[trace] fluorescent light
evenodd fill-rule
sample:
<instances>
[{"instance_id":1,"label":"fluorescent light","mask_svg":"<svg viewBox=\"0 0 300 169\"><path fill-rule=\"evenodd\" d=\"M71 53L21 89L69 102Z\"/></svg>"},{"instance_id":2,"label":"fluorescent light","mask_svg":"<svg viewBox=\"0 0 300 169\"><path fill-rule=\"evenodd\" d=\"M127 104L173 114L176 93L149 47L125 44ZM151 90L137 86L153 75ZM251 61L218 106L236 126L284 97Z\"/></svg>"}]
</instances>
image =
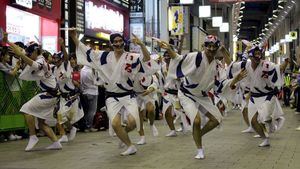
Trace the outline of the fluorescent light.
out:
<instances>
[{"instance_id":1,"label":"fluorescent light","mask_svg":"<svg viewBox=\"0 0 300 169\"><path fill-rule=\"evenodd\" d=\"M79 34L79 42L84 36L84 34Z\"/></svg>"},{"instance_id":2,"label":"fluorescent light","mask_svg":"<svg viewBox=\"0 0 300 169\"><path fill-rule=\"evenodd\" d=\"M211 15L211 6L209 5L207 6L199 6L199 17L201 18L210 17Z\"/></svg>"},{"instance_id":3,"label":"fluorescent light","mask_svg":"<svg viewBox=\"0 0 300 169\"><path fill-rule=\"evenodd\" d=\"M241 10L245 9L245 6L243 6L239 9Z\"/></svg>"},{"instance_id":4,"label":"fluorescent light","mask_svg":"<svg viewBox=\"0 0 300 169\"><path fill-rule=\"evenodd\" d=\"M289 34L286 34L285 37L285 41L288 42L292 42L292 40Z\"/></svg>"},{"instance_id":5,"label":"fluorescent light","mask_svg":"<svg viewBox=\"0 0 300 169\"><path fill-rule=\"evenodd\" d=\"M224 22L220 27L220 32L229 32L229 23L228 22Z\"/></svg>"},{"instance_id":6,"label":"fluorescent light","mask_svg":"<svg viewBox=\"0 0 300 169\"><path fill-rule=\"evenodd\" d=\"M193 4L194 2L194 0L180 0L180 4Z\"/></svg>"},{"instance_id":7,"label":"fluorescent light","mask_svg":"<svg viewBox=\"0 0 300 169\"><path fill-rule=\"evenodd\" d=\"M97 44L100 42L98 41L93 42L96 44Z\"/></svg>"},{"instance_id":8,"label":"fluorescent light","mask_svg":"<svg viewBox=\"0 0 300 169\"><path fill-rule=\"evenodd\" d=\"M273 14L273 17L275 18L279 17L277 15Z\"/></svg>"},{"instance_id":9,"label":"fluorescent light","mask_svg":"<svg viewBox=\"0 0 300 169\"><path fill-rule=\"evenodd\" d=\"M283 6L279 5L278 4L278 8L283 9Z\"/></svg>"},{"instance_id":10,"label":"fluorescent light","mask_svg":"<svg viewBox=\"0 0 300 169\"><path fill-rule=\"evenodd\" d=\"M223 22L223 18L221 17L212 17L212 26L215 27L220 27L221 26Z\"/></svg>"},{"instance_id":11,"label":"fluorescent light","mask_svg":"<svg viewBox=\"0 0 300 169\"><path fill-rule=\"evenodd\" d=\"M90 42L91 40L90 39L86 39L86 42Z\"/></svg>"}]
</instances>

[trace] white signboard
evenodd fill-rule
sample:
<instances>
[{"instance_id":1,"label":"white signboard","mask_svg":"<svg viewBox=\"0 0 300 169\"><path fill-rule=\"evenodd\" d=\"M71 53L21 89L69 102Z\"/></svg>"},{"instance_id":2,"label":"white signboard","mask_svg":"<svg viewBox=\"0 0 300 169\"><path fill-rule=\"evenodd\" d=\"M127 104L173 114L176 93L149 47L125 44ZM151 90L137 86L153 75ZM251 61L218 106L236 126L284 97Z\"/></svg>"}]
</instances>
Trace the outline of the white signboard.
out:
<instances>
[{"instance_id":1,"label":"white signboard","mask_svg":"<svg viewBox=\"0 0 300 169\"><path fill-rule=\"evenodd\" d=\"M40 36L40 20L39 16L26 12L17 9L9 6L7 6L6 11L6 30L9 34L8 39L13 42L17 41L21 41L25 44L31 41L36 41L35 36L38 37Z\"/></svg>"},{"instance_id":2,"label":"white signboard","mask_svg":"<svg viewBox=\"0 0 300 169\"><path fill-rule=\"evenodd\" d=\"M90 1L85 3L85 10L86 28L91 29L100 29L107 30L113 32L123 32L124 28L124 16L118 11L111 9L106 5L95 6L93 2Z\"/></svg>"},{"instance_id":3,"label":"white signboard","mask_svg":"<svg viewBox=\"0 0 300 169\"><path fill-rule=\"evenodd\" d=\"M57 52L57 37L55 36L43 36L42 39L42 45L43 49L48 51L52 54L56 52Z\"/></svg>"},{"instance_id":4,"label":"white signboard","mask_svg":"<svg viewBox=\"0 0 300 169\"><path fill-rule=\"evenodd\" d=\"M32 7L32 0L16 0L16 4L17 4L24 7L31 9Z\"/></svg>"}]
</instances>

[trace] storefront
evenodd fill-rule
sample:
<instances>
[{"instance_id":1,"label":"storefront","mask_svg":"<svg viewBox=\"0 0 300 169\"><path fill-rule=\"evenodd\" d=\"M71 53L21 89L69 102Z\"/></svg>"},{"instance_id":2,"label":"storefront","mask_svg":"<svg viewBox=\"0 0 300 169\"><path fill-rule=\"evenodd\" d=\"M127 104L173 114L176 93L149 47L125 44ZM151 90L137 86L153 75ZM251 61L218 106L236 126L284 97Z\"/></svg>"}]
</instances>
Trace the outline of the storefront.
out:
<instances>
[{"instance_id":1,"label":"storefront","mask_svg":"<svg viewBox=\"0 0 300 169\"><path fill-rule=\"evenodd\" d=\"M129 39L129 9L108 1L86 0L85 3L85 23L84 40L89 43L95 46L104 46L108 44L109 36L111 33L118 32L123 33L125 39Z\"/></svg>"},{"instance_id":2,"label":"storefront","mask_svg":"<svg viewBox=\"0 0 300 169\"><path fill-rule=\"evenodd\" d=\"M2 0L0 5L0 9L5 15L0 15L0 25L5 31L9 33L8 39L13 42L20 41L26 44L31 41L37 41L42 44L43 48L48 51L52 53L56 52L59 48L58 43L58 38L60 35L59 28L61 16L60 7L60 0L30 0L22 1L14 0L16 1L6 0Z\"/></svg>"}]
</instances>

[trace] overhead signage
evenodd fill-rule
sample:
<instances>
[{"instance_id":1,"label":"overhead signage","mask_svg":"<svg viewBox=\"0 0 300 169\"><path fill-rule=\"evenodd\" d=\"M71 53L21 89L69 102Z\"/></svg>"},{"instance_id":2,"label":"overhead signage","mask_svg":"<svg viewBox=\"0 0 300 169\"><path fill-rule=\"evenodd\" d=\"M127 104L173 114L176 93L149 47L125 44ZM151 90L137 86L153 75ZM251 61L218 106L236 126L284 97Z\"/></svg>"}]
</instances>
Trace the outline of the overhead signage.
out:
<instances>
[{"instance_id":1,"label":"overhead signage","mask_svg":"<svg viewBox=\"0 0 300 169\"><path fill-rule=\"evenodd\" d=\"M292 40L296 40L297 38L297 31L292 31L290 32L289 33L290 37Z\"/></svg>"},{"instance_id":2,"label":"overhead signage","mask_svg":"<svg viewBox=\"0 0 300 169\"><path fill-rule=\"evenodd\" d=\"M21 6L31 9L32 9L33 4L32 0L14 0L16 1L12 3L14 3Z\"/></svg>"},{"instance_id":3,"label":"overhead signage","mask_svg":"<svg viewBox=\"0 0 300 169\"><path fill-rule=\"evenodd\" d=\"M143 0L130 0L130 12L143 12L144 11L143 8L144 10Z\"/></svg>"},{"instance_id":4,"label":"overhead signage","mask_svg":"<svg viewBox=\"0 0 300 169\"><path fill-rule=\"evenodd\" d=\"M95 6L93 2L86 2L85 5L85 16L86 28L91 29L100 29L105 30L111 32L123 32L124 28L124 16L120 12L113 9L111 9L106 5ZM101 17L101 19L98 18Z\"/></svg>"}]
</instances>

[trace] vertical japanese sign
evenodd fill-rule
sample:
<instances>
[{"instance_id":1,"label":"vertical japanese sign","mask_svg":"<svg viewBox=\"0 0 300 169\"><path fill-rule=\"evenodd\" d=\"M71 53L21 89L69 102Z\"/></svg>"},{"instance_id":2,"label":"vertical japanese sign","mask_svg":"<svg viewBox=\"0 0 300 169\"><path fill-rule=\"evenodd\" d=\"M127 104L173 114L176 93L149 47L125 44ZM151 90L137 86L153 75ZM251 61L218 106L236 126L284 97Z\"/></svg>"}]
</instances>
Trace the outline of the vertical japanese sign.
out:
<instances>
[{"instance_id":1,"label":"vertical japanese sign","mask_svg":"<svg viewBox=\"0 0 300 169\"><path fill-rule=\"evenodd\" d=\"M130 35L132 39L132 33L133 33L138 36L141 40L144 40L144 1L142 0L130 0ZM139 52L140 48L132 43L130 45L130 51L133 52Z\"/></svg>"},{"instance_id":2,"label":"vertical japanese sign","mask_svg":"<svg viewBox=\"0 0 300 169\"><path fill-rule=\"evenodd\" d=\"M184 34L184 8L181 6L173 6L169 8L169 30L171 31L171 35L180 35Z\"/></svg>"}]
</instances>

